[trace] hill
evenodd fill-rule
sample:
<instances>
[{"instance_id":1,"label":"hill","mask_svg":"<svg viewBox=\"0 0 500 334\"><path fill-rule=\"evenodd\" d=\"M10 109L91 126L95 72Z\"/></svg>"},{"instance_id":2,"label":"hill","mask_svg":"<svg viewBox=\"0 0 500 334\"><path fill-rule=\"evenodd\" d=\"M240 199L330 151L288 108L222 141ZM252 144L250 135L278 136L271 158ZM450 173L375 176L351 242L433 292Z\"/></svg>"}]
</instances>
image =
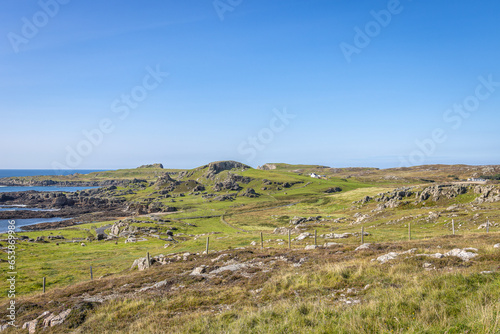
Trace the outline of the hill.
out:
<instances>
[{"instance_id":1,"label":"hill","mask_svg":"<svg viewBox=\"0 0 500 334\"><path fill-rule=\"evenodd\" d=\"M334 168L310 165L267 164L257 169L234 161L221 161L186 170L149 166L140 168L61 177L4 178L0 183L28 184L42 182L99 184L102 188L55 196L33 193L1 196L0 204L7 205L30 201L29 205L58 206L60 213L77 214L80 224L54 229L20 232L16 234L16 296L18 325L28 322L40 330L47 323L46 332L148 332L214 333L295 332L299 333L448 332L494 333L498 331L500 267L500 188L498 181L466 182L467 178L493 176L499 173L499 166L434 165L380 170L372 168ZM6 320L9 299L3 296L0 314ZM47 293L41 293L43 276L47 283ZM0 287L8 291L8 282L2 281ZM6 263L8 254L4 252L0 260ZM1 243L6 246L7 236L3 234ZM324 176L313 179L311 172ZM92 265L93 281L89 271Z\"/></svg>"}]
</instances>

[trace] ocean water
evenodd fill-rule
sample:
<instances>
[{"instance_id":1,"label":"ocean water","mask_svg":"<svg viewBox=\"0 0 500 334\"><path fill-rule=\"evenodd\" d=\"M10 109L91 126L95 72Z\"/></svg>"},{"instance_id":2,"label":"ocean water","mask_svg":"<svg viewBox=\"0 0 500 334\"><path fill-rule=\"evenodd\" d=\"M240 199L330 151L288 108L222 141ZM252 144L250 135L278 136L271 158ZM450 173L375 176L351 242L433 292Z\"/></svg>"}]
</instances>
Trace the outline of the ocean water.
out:
<instances>
[{"instance_id":1,"label":"ocean water","mask_svg":"<svg viewBox=\"0 0 500 334\"><path fill-rule=\"evenodd\" d=\"M74 170L30 169L0 169L0 179L6 177L14 177L33 176L46 175L50 176L63 175L70 175L75 173L86 174L93 172L106 171L104 170ZM97 187L57 187L53 186L41 187L12 187L0 186L0 193L22 191L32 190L41 191L67 191L72 192L85 189L95 188ZM20 231L20 227L47 222L56 222L66 220L69 218L32 218L30 219L15 219L16 231ZM14 211L18 210L41 211L50 211L36 208L31 208L24 206L5 206L0 206L0 211ZM4 233L8 230L9 220L0 219L0 233Z\"/></svg>"},{"instance_id":2,"label":"ocean water","mask_svg":"<svg viewBox=\"0 0 500 334\"><path fill-rule=\"evenodd\" d=\"M35 176L46 175L50 176L63 175L70 175L75 173L84 174L88 174L92 172L107 171L105 170L67 170L45 169L0 169L0 178L11 177Z\"/></svg>"},{"instance_id":3,"label":"ocean water","mask_svg":"<svg viewBox=\"0 0 500 334\"><path fill-rule=\"evenodd\" d=\"M30 219L15 219L15 231L19 232L21 227L24 226L34 225L35 224L47 222L54 222L63 221L68 219L70 218L32 218ZM4 233L8 231L9 224L9 220L0 219L0 233Z\"/></svg>"},{"instance_id":4,"label":"ocean water","mask_svg":"<svg viewBox=\"0 0 500 334\"><path fill-rule=\"evenodd\" d=\"M15 187L7 186L0 186L0 193L11 192L17 192L33 190L38 191L56 191L75 192L79 190L83 190L88 189L97 188L99 187L59 187L55 186L33 187L29 187L13 186Z\"/></svg>"},{"instance_id":5,"label":"ocean water","mask_svg":"<svg viewBox=\"0 0 500 334\"><path fill-rule=\"evenodd\" d=\"M34 208L30 208L24 205L0 205L0 212L5 211L24 211L45 212L58 211L61 209L46 209Z\"/></svg>"},{"instance_id":6,"label":"ocean water","mask_svg":"<svg viewBox=\"0 0 500 334\"><path fill-rule=\"evenodd\" d=\"M62 175L70 175L76 173L82 174L86 174L94 172L104 171L106 170L66 170L44 169L0 169L0 178L11 177L36 176L45 175L51 176ZM0 193L7 192L14 192L34 190L37 191L63 191L74 192L80 190L95 188L97 187L57 187L53 186L39 187L12 187L0 186Z\"/></svg>"}]
</instances>

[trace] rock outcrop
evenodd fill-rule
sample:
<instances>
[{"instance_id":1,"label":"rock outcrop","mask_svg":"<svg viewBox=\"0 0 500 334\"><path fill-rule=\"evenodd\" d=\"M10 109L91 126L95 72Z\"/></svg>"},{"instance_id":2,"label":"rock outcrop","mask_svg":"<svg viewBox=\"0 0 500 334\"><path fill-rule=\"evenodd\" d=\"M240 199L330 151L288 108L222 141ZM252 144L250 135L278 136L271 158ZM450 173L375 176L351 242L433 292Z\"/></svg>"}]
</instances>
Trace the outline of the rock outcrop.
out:
<instances>
[{"instance_id":1,"label":"rock outcrop","mask_svg":"<svg viewBox=\"0 0 500 334\"><path fill-rule=\"evenodd\" d=\"M151 164L143 165L137 168L140 168L138 169L145 168L157 168L162 169L164 168L162 164L160 163L153 163L155 164Z\"/></svg>"}]
</instances>

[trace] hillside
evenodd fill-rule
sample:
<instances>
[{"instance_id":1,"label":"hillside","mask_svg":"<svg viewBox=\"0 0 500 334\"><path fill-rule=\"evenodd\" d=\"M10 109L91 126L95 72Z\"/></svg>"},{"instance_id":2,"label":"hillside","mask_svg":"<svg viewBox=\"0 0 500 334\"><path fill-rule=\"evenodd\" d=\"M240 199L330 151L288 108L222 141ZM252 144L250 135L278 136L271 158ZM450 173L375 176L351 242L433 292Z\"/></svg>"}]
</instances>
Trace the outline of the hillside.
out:
<instances>
[{"instance_id":1,"label":"hillside","mask_svg":"<svg viewBox=\"0 0 500 334\"><path fill-rule=\"evenodd\" d=\"M67 184L87 182L102 185L99 189L48 197L43 194L13 195L0 197L0 204L5 205L31 200L30 205L60 205L60 212L76 213L84 223L61 228L17 233L16 268L17 321L19 325L29 322L38 329L48 326L43 332L110 333L163 333L167 327L171 333L260 333L275 332L318 333L371 333L376 332L425 333L495 333L499 331L500 237L500 187L493 177L500 172L500 166L435 165L380 170L372 168L334 168L310 165L267 164L257 169L234 161L220 161L188 170L172 170L157 166L53 178L41 177L1 179L0 183L30 184L41 182ZM5 320L8 299L3 296L0 314ZM465 182L469 177L492 177L486 182ZM47 293L41 293L43 276L47 283ZM8 282L2 280L0 287L8 291ZM7 253L2 253L0 261L7 262ZM311 178L310 173L317 173L321 178ZM90 281L90 265L94 277Z\"/></svg>"}]
</instances>

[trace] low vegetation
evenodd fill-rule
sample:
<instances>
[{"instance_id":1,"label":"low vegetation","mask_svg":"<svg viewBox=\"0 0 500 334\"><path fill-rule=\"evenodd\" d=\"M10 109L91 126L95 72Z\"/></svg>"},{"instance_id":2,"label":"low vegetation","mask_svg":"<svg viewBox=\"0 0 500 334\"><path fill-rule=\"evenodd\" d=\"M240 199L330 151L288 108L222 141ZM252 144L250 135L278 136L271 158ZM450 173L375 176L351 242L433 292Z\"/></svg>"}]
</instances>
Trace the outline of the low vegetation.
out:
<instances>
[{"instance_id":1,"label":"low vegetation","mask_svg":"<svg viewBox=\"0 0 500 334\"><path fill-rule=\"evenodd\" d=\"M86 223L59 229L17 233L16 323L21 326L48 311L56 314L72 309L63 323L43 330L48 333L432 333L500 333L500 248L494 248L500 241L500 191L496 183L485 184L455 183L485 169L494 176L499 167L443 166L423 166L407 169L380 170L367 168L332 169L319 166L269 164L260 169L231 165L209 165L192 170L167 170L155 167L71 177L89 180L140 180L109 188L105 194L147 207L156 202L177 209L172 212L138 212L108 221ZM4 293L0 308L1 324L5 324L9 300ZM470 259L446 254L455 249L474 254ZM145 263L148 252L152 260L147 268L131 267L136 259ZM103 231L111 237L98 240L98 231ZM2 290L7 292L9 285L4 279L0 284ZM27 332L20 329L8 328L3 332ZM325 176L318 179L310 178L310 172ZM395 256L383 262L380 257L389 254ZM43 276L46 280L46 294L42 293ZM227 200L215 199L223 195L231 197ZM209 254L204 254L209 238ZM356 249L364 241L365 249ZM0 261L8 260L4 252Z\"/></svg>"}]
</instances>

